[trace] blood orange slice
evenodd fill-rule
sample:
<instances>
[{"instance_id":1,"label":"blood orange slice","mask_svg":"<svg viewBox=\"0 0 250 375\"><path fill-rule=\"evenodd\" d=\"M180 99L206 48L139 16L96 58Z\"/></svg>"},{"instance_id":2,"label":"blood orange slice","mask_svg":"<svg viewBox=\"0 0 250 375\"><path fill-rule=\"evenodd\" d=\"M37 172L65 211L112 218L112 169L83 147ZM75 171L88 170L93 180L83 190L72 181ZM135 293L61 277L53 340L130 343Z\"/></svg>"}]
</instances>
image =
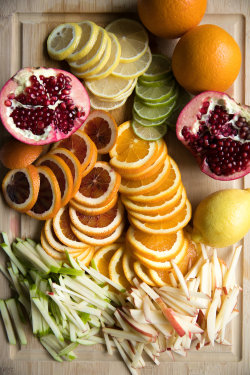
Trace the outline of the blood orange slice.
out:
<instances>
[{"instance_id":1,"label":"blood orange slice","mask_svg":"<svg viewBox=\"0 0 250 375\"><path fill-rule=\"evenodd\" d=\"M113 207L114 207L117 202L118 198L118 194L116 194L114 198L106 205L98 208L93 208L87 207L79 203L73 199L71 199L70 204L75 210L86 215L96 216L97 215L103 214L108 211Z\"/></svg>"},{"instance_id":2,"label":"blood orange slice","mask_svg":"<svg viewBox=\"0 0 250 375\"><path fill-rule=\"evenodd\" d=\"M81 130L84 130L89 136L95 144L99 153L102 154L108 153L115 144L117 137L118 131L116 122L113 116L107 112L102 110L94 110L88 117L81 128Z\"/></svg>"},{"instance_id":3,"label":"blood orange slice","mask_svg":"<svg viewBox=\"0 0 250 375\"><path fill-rule=\"evenodd\" d=\"M82 177L85 177L94 167L97 161L97 151L96 147L92 149L94 150L93 151L91 159L88 165L85 169L82 170Z\"/></svg>"},{"instance_id":4,"label":"blood orange slice","mask_svg":"<svg viewBox=\"0 0 250 375\"><path fill-rule=\"evenodd\" d=\"M102 274L107 277L109 277L109 272L108 268L110 260L114 254L116 250L120 247L120 244L115 243L113 244L102 247L94 254L93 259L94 262L98 271Z\"/></svg>"},{"instance_id":5,"label":"blood orange slice","mask_svg":"<svg viewBox=\"0 0 250 375\"><path fill-rule=\"evenodd\" d=\"M88 207L101 207L109 203L114 197L117 193L120 185L121 178L119 174L113 170L107 162L97 162L94 167L89 174L82 178L81 184L78 193L75 195L74 200Z\"/></svg>"},{"instance_id":6,"label":"blood orange slice","mask_svg":"<svg viewBox=\"0 0 250 375\"><path fill-rule=\"evenodd\" d=\"M61 206L61 194L59 185L55 176L51 169L45 166L39 166L37 168L40 178L40 187L37 199L35 205L26 213L30 216L39 220L46 220L51 218L57 213Z\"/></svg>"},{"instance_id":7,"label":"blood orange slice","mask_svg":"<svg viewBox=\"0 0 250 375\"><path fill-rule=\"evenodd\" d=\"M5 177L2 184L2 188L4 197L8 205L12 208L20 212L26 212L31 209L34 205L37 199L39 191L40 183L40 179L39 174L37 168L31 165L26 168L20 169L15 169L8 172Z\"/></svg>"}]
</instances>

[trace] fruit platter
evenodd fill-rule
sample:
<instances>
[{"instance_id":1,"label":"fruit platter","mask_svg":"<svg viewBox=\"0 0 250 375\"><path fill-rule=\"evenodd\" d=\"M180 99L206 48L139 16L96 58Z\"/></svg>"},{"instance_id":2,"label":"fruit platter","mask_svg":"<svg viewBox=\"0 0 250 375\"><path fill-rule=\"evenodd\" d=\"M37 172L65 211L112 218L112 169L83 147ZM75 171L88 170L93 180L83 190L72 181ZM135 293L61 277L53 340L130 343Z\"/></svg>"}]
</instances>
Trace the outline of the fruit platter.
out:
<instances>
[{"instance_id":1,"label":"fruit platter","mask_svg":"<svg viewBox=\"0 0 250 375\"><path fill-rule=\"evenodd\" d=\"M81 374L172 374L196 375L205 374L246 375L250 374L250 142L250 40L250 9L248 0L220 2L213 0L190 0L185 3L178 0L119 0L92 2L84 0L48 2L7 0L1 2L0 25L1 56L0 85L0 327L0 375Z\"/></svg>"}]
</instances>

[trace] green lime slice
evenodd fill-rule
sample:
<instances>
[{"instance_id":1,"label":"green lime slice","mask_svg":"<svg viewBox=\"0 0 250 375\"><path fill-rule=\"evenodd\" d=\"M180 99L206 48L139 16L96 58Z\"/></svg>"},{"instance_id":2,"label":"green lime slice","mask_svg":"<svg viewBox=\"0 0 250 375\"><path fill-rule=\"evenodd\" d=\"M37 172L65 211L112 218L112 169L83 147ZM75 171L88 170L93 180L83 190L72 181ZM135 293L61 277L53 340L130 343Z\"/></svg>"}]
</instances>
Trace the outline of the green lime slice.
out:
<instances>
[{"instance_id":1,"label":"green lime slice","mask_svg":"<svg viewBox=\"0 0 250 375\"><path fill-rule=\"evenodd\" d=\"M166 117L164 117L161 119L156 121L150 120L148 120L144 119L137 115L137 114L134 110L133 113L133 119L138 123L143 126L147 127L148 126L156 126L160 125L166 121Z\"/></svg>"},{"instance_id":2,"label":"green lime slice","mask_svg":"<svg viewBox=\"0 0 250 375\"><path fill-rule=\"evenodd\" d=\"M165 84L168 84L169 81L174 78L172 72L171 72L167 74L162 79L158 80L148 81L143 79L143 76L141 76L138 78L138 82L143 85L149 87L157 87L161 86Z\"/></svg>"},{"instance_id":3,"label":"green lime slice","mask_svg":"<svg viewBox=\"0 0 250 375\"><path fill-rule=\"evenodd\" d=\"M163 107L169 105L173 102L176 102L177 100L178 95L178 91L175 86L171 91L169 96L165 101L153 102L148 101L144 100L141 100L137 95L135 96L136 100L139 100L146 105L150 107Z\"/></svg>"},{"instance_id":4,"label":"green lime slice","mask_svg":"<svg viewBox=\"0 0 250 375\"><path fill-rule=\"evenodd\" d=\"M138 100L137 96L134 101L134 103L133 108L137 115L144 119L156 121L161 119L166 118L170 115L175 105L175 101L169 104L171 105L157 106L149 106Z\"/></svg>"},{"instance_id":5,"label":"green lime slice","mask_svg":"<svg viewBox=\"0 0 250 375\"><path fill-rule=\"evenodd\" d=\"M175 81L171 81L167 84L166 84L156 87L148 87L143 85L139 83L136 84L136 87L135 91L137 95L141 100L154 103L157 103L166 101L170 96L174 95Z\"/></svg>"},{"instance_id":6,"label":"green lime slice","mask_svg":"<svg viewBox=\"0 0 250 375\"><path fill-rule=\"evenodd\" d=\"M152 55L152 60L150 65L146 72L142 75L142 78L147 81L152 81L164 79L164 76L171 71L171 59L163 55L155 54Z\"/></svg>"},{"instance_id":7,"label":"green lime slice","mask_svg":"<svg viewBox=\"0 0 250 375\"><path fill-rule=\"evenodd\" d=\"M182 110L185 106L192 98L191 94L189 94L186 90L181 87L179 90L179 94L177 99L175 107L171 114L168 118L166 122L167 124L171 129L175 131L176 127L176 123L179 115Z\"/></svg>"},{"instance_id":8,"label":"green lime slice","mask_svg":"<svg viewBox=\"0 0 250 375\"><path fill-rule=\"evenodd\" d=\"M164 124L156 126L146 127L145 127L141 125L135 121L133 121L132 124L133 129L136 135L140 138L144 140L151 141L155 141L161 138L166 134L167 130L167 126Z\"/></svg>"}]
</instances>

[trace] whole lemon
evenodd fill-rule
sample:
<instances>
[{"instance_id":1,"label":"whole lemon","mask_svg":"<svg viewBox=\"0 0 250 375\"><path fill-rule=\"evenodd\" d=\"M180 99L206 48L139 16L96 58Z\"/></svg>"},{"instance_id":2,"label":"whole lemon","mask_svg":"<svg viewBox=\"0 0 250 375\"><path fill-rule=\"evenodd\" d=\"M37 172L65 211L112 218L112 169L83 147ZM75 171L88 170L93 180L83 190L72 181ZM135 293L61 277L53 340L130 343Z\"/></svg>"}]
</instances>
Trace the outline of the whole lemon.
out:
<instances>
[{"instance_id":1,"label":"whole lemon","mask_svg":"<svg viewBox=\"0 0 250 375\"><path fill-rule=\"evenodd\" d=\"M200 202L194 214L192 238L195 242L200 242L210 246L219 248L231 245L243 238L250 228L250 189L240 190L242 189L224 189L216 192L208 196Z\"/></svg>"}]
</instances>

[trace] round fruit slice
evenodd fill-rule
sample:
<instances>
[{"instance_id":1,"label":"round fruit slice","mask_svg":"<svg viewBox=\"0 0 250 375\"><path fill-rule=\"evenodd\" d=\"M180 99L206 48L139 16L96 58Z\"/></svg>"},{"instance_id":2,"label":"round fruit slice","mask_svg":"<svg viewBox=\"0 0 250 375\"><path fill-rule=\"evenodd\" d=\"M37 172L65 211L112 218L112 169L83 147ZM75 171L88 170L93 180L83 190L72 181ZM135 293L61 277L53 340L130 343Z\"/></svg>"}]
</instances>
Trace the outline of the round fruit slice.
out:
<instances>
[{"instance_id":1,"label":"round fruit slice","mask_svg":"<svg viewBox=\"0 0 250 375\"><path fill-rule=\"evenodd\" d=\"M45 166L39 166L37 168L40 178L40 187L37 199L34 205L27 213L30 216L39 220L46 220L51 218L57 213L61 206L61 194L59 185L55 176L51 169Z\"/></svg>"},{"instance_id":2,"label":"round fruit slice","mask_svg":"<svg viewBox=\"0 0 250 375\"><path fill-rule=\"evenodd\" d=\"M81 37L79 43L72 53L67 57L67 62L72 62L80 59L87 55L88 53L92 48L96 41L98 35L99 29L99 27L93 22L86 20L78 24L81 28L82 30Z\"/></svg>"},{"instance_id":3,"label":"round fruit slice","mask_svg":"<svg viewBox=\"0 0 250 375\"><path fill-rule=\"evenodd\" d=\"M57 260L65 260L67 259L65 254L64 252L60 252L54 249L48 242L45 236L44 231L44 227L41 232L41 236L40 241L41 239L41 244L43 248L46 252L46 253L52 257ZM75 254L71 254L72 257Z\"/></svg>"},{"instance_id":4,"label":"round fruit slice","mask_svg":"<svg viewBox=\"0 0 250 375\"><path fill-rule=\"evenodd\" d=\"M136 84L136 79L127 80L110 75L105 78L97 80L91 81L85 81L85 83L87 87L92 93L93 94L99 97L107 99L113 99L120 96L122 94L129 90L132 86Z\"/></svg>"},{"instance_id":5,"label":"round fruit slice","mask_svg":"<svg viewBox=\"0 0 250 375\"><path fill-rule=\"evenodd\" d=\"M102 247L94 254L93 259L94 262L98 271L102 274L107 277L109 277L109 263L112 257L116 251L120 246L120 244L115 243L113 244Z\"/></svg>"},{"instance_id":6,"label":"round fruit slice","mask_svg":"<svg viewBox=\"0 0 250 375\"><path fill-rule=\"evenodd\" d=\"M164 124L156 126L150 126L144 127L146 126L141 125L134 120L133 119L132 126L134 131L137 136L141 139L148 141L155 141L160 139L163 137L164 137L167 132L167 126Z\"/></svg>"},{"instance_id":7,"label":"round fruit slice","mask_svg":"<svg viewBox=\"0 0 250 375\"><path fill-rule=\"evenodd\" d=\"M85 253L85 251L81 252L83 253L81 254L76 257L75 258L81 262L80 267L82 263L84 265L87 266L90 264L90 263L93 257L95 250L94 248L89 248L88 253Z\"/></svg>"},{"instance_id":8,"label":"round fruit slice","mask_svg":"<svg viewBox=\"0 0 250 375\"><path fill-rule=\"evenodd\" d=\"M98 97L105 101L111 102L115 102L120 101L124 99L127 99L132 93L136 85L137 79L134 79L132 82L131 86L119 95L115 96L111 98L105 97Z\"/></svg>"},{"instance_id":9,"label":"round fruit slice","mask_svg":"<svg viewBox=\"0 0 250 375\"><path fill-rule=\"evenodd\" d=\"M117 193L120 185L121 178L119 174L113 170L107 162L97 162L94 167L89 174L82 178L81 184L78 193L75 195L74 200L88 207L101 207L109 203L114 197Z\"/></svg>"},{"instance_id":10,"label":"round fruit slice","mask_svg":"<svg viewBox=\"0 0 250 375\"><path fill-rule=\"evenodd\" d=\"M89 236L95 236L96 238L100 237L100 238L109 236L110 234L114 232L121 222L123 218L124 209L122 204L119 201L115 206L108 211L102 214L96 216L92 216L86 215L77 211L72 207L70 207L69 212L70 218L73 225L79 230L85 234Z\"/></svg>"},{"instance_id":11,"label":"round fruit slice","mask_svg":"<svg viewBox=\"0 0 250 375\"><path fill-rule=\"evenodd\" d=\"M67 164L59 157L55 155L49 154L48 154L40 158L36 164L38 166L46 166L51 169L54 174L55 175L60 188L61 194L61 206L62 206L66 205L72 196L73 186L73 180L71 172Z\"/></svg>"},{"instance_id":12,"label":"round fruit slice","mask_svg":"<svg viewBox=\"0 0 250 375\"><path fill-rule=\"evenodd\" d=\"M3 194L6 201L9 206L14 209L20 212L27 212L33 207L37 200L39 192L40 184L40 179L39 174L37 168L31 165L26 168L20 169L13 169L7 173L3 180L2 187Z\"/></svg>"},{"instance_id":13,"label":"round fruit slice","mask_svg":"<svg viewBox=\"0 0 250 375\"><path fill-rule=\"evenodd\" d=\"M102 100L102 99L97 97L91 93L89 92L90 103L92 108L97 110L101 110L110 111L120 107L124 105L126 101L127 98L125 98L119 101L112 101Z\"/></svg>"},{"instance_id":14,"label":"round fruit slice","mask_svg":"<svg viewBox=\"0 0 250 375\"><path fill-rule=\"evenodd\" d=\"M151 234L143 232L137 229L130 226L127 232L126 236L126 240L129 245L132 251L142 255L146 258L156 261L164 261L169 260L175 257L180 251L183 245L184 237L183 230L180 230L174 233L170 234L160 235L154 236Z\"/></svg>"},{"instance_id":15,"label":"round fruit slice","mask_svg":"<svg viewBox=\"0 0 250 375\"><path fill-rule=\"evenodd\" d=\"M115 143L118 135L118 130L116 122L113 116L107 112L99 110L96 110L91 113L83 125L81 129L90 137L95 144L97 148L98 153L103 154L108 153Z\"/></svg>"},{"instance_id":16,"label":"round fruit slice","mask_svg":"<svg viewBox=\"0 0 250 375\"><path fill-rule=\"evenodd\" d=\"M143 118L143 119L156 121L164 118L166 119L172 112L175 106L175 100L170 100L172 101L168 104L162 105L163 104L158 104L155 106L146 105L136 97L135 98L133 108L137 115Z\"/></svg>"},{"instance_id":17,"label":"round fruit slice","mask_svg":"<svg viewBox=\"0 0 250 375\"><path fill-rule=\"evenodd\" d=\"M114 254L111 259L109 263L109 278L114 282L124 287L124 288L128 288L130 285L124 274L122 264L122 259L124 252L124 250L121 246Z\"/></svg>"},{"instance_id":18,"label":"round fruit slice","mask_svg":"<svg viewBox=\"0 0 250 375\"><path fill-rule=\"evenodd\" d=\"M135 272L134 271L134 258L128 253L130 252L124 252L123 258L122 259L122 263L124 274L126 278L131 285L134 285L133 280L136 276Z\"/></svg>"},{"instance_id":19,"label":"round fruit slice","mask_svg":"<svg viewBox=\"0 0 250 375\"><path fill-rule=\"evenodd\" d=\"M82 30L78 24L74 23L66 23L58 26L51 32L48 38L47 43L47 49L49 54L52 59L59 60L63 60L67 58L77 47L81 38Z\"/></svg>"},{"instance_id":20,"label":"round fruit slice","mask_svg":"<svg viewBox=\"0 0 250 375\"><path fill-rule=\"evenodd\" d=\"M172 81L167 81L167 83L160 86L152 87L148 87L138 82L136 86L136 94L142 101L146 101L154 103L164 102L165 101L171 97L171 95L173 95L175 87L175 82L174 80Z\"/></svg>"},{"instance_id":21,"label":"round fruit slice","mask_svg":"<svg viewBox=\"0 0 250 375\"><path fill-rule=\"evenodd\" d=\"M158 234L167 234L174 233L181 229L187 225L191 218L191 205L188 200L187 200L184 208L174 217L168 220L165 220L160 222L156 222L152 223L146 222L145 223L129 215L129 219L130 223L136 227L138 229L147 233Z\"/></svg>"},{"instance_id":22,"label":"round fruit slice","mask_svg":"<svg viewBox=\"0 0 250 375\"><path fill-rule=\"evenodd\" d=\"M159 87L163 85L168 84L171 79L173 79L173 75L172 72L169 72L168 74L167 72L163 79L150 81L144 79L143 76L143 75L138 78L138 82L144 86L153 88L154 87Z\"/></svg>"},{"instance_id":23,"label":"round fruit slice","mask_svg":"<svg viewBox=\"0 0 250 375\"><path fill-rule=\"evenodd\" d=\"M78 240L78 239L74 234L72 231L70 224L69 208L70 207L66 206L62 208L61 208L55 216L54 215L53 222L53 229L58 239L65 245L72 248L77 249L87 249L85 248L90 246Z\"/></svg>"},{"instance_id":24,"label":"round fruit slice","mask_svg":"<svg viewBox=\"0 0 250 375\"><path fill-rule=\"evenodd\" d=\"M15 169L24 168L28 166L34 162L39 156L43 150L43 146L39 145L32 145L26 144L15 139L12 139L4 144L0 151L0 160L5 167L11 169Z\"/></svg>"},{"instance_id":25,"label":"round fruit slice","mask_svg":"<svg viewBox=\"0 0 250 375\"><path fill-rule=\"evenodd\" d=\"M141 78L148 81L155 81L164 79L167 73L168 75L171 70L171 59L165 56L157 54L152 54L152 61L147 71L143 74Z\"/></svg>"},{"instance_id":26,"label":"round fruit slice","mask_svg":"<svg viewBox=\"0 0 250 375\"><path fill-rule=\"evenodd\" d=\"M79 203L73 199L71 199L70 204L75 210L83 214L91 216L95 216L106 213L108 211L116 205L118 198L118 194L116 194L112 200L107 204L104 206L98 208L88 207L83 205Z\"/></svg>"},{"instance_id":27,"label":"round fruit slice","mask_svg":"<svg viewBox=\"0 0 250 375\"><path fill-rule=\"evenodd\" d=\"M133 119L138 123L141 125L146 126L157 126L163 124L166 120L166 119L164 116L162 119L154 121L152 120L148 120L144 119L137 115L137 114L134 110L133 112Z\"/></svg>"},{"instance_id":28,"label":"round fruit slice","mask_svg":"<svg viewBox=\"0 0 250 375\"><path fill-rule=\"evenodd\" d=\"M142 264L138 261L135 261L134 264L134 270L137 276L141 279L147 284L151 286L156 286L156 285L152 279L150 277L148 273L148 269Z\"/></svg>"},{"instance_id":29,"label":"round fruit slice","mask_svg":"<svg viewBox=\"0 0 250 375\"><path fill-rule=\"evenodd\" d=\"M138 77L144 73L148 68L151 62L152 58L151 52L149 48L150 47L148 47L144 54L137 60L133 62L127 63L120 62L118 66L112 71L112 75L118 77L125 79L133 79Z\"/></svg>"},{"instance_id":30,"label":"round fruit slice","mask_svg":"<svg viewBox=\"0 0 250 375\"><path fill-rule=\"evenodd\" d=\"M73 181L72 194L72 198L76 194L80 186L82 176L81 171L82 171L82 167L77 157L69 150L65 148L58 147L53 150L50 151L50 153L59 157L65 162L70 170L72 177Z\"/></svg>"},{"instance_id":31,"label":"round fruit slice","mask_svg":"<svg viewBox=\"0 0 250 375\"><path fill-rule=\"evenodd\" d=\"M139 22L128 19L122 18L114 21L106 26L106 30L115 34L117 37L121 46L121 54L120 61L124 63L132 62L138 60L145 52L148 46L148 37L147 33L143 27Z\"/></svg>"}]
</instances>

